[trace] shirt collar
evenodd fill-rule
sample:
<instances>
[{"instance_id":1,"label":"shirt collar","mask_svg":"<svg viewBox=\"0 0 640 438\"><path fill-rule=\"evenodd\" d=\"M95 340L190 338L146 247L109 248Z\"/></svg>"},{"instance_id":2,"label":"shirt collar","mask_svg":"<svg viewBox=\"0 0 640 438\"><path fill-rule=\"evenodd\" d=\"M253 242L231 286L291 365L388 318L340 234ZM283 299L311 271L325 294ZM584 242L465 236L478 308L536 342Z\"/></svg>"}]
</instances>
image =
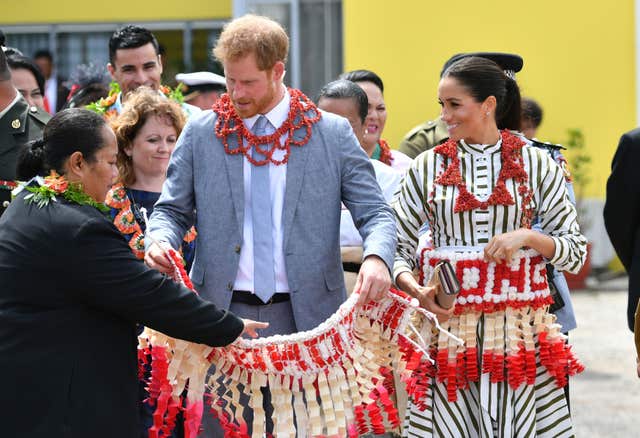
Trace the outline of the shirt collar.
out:
<instances>
[{"instance_id":1,"label":"shirt collar","mask_svg":"<svg viewBox=\"0 0 640 438\"><path fill-rule=\"evenodd\" d=\"M460 140L459 143L462 150L468 153L473 154L491 154L496 152L500 150L502 142L501 136L496 144L467 144L464 140Z\"/></svg>"},{"instance_id":2,"label":"shirt collar","mask_svg":"<svg viewBox=\"0 0 640 438\"><path fill-rule=\"evenodd\" d=\"M243 120L244 123L247 129L252 130L255 123L260 116L264 115L275 129L277 129L286 121L288 117L291 98L288 91L284 85L282 85L284 90L283 97L275 107L265 114L257 114L249 118Z\"/></svg>"}]
</instances>

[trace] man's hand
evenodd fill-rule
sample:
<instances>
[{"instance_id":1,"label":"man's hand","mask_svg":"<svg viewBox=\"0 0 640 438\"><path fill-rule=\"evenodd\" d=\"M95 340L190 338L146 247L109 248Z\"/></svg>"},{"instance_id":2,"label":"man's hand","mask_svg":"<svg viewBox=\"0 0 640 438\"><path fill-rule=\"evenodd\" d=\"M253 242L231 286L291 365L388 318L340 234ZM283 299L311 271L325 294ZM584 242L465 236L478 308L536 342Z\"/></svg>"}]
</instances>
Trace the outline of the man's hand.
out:
<instances>
[{"instance_id":1,"label":"man's hand","mask_svg":"<svg viewBox=\"0 0 640 438\"><path fill-rule=\"evenodd\" d=\"M173 267L166 255L167 251L172 247L166 242L160 242L159 244L153 243L145 253L144 261L150 268L155 269L163 273L170 274L173 272Z\"/></svg>"},{"instance_id":2,"label":"man's hand","mask_svg":"<svg viewBox=\"0 0 640 438\"><path fill-rule=\"evenodd\" d=\"M239 335L241 336L246 334L252 338L256 338L259 336L256 330L259 329L264 329L268 327L270 323L264 322L259 322L247 319L242 319L244 326L243 332Z\"/></svg>"},{"instance_id":3,"label":"man's hand","mask_svg":"<svg viewBox=\"0 0 640 438\"><path fill-rule=\"evenodd\" d=\"M359 293L358 305L361 305L371 300L379 300L386 294L391 286L391 280L387 265L382 259L375 255L371 255L366 257L361 266L356 282L353 293Z\"/></svg>"}]
</instances>

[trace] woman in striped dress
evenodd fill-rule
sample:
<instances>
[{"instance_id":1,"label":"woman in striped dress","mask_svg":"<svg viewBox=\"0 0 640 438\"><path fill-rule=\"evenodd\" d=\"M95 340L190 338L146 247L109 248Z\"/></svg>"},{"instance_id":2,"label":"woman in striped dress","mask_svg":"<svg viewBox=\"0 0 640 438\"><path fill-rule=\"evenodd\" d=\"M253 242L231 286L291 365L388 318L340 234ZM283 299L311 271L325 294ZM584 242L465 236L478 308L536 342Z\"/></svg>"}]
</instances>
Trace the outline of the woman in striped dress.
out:
<instances>
[{"instance_id":1,"label":"woman in striped dress","mask_svg":"<svg viewBox=\"0 0 640 438\"><path fill-rule=\"evenodd\" d=\"M398 247L393 277L400 288L419 299L423 307L436 313L444 328L464 341L463 346L441 332L428 342L435 353L436 365L428 376L430 383L426 398L409 401L404 431L405 436L426 437L557 437L574 436L562 386L566 383L566 375L581 371L581 366L574 358L547 309L550 299L544 266L546 259L559 270L577 272L583 263L586 252L586 241L580 233L575 209L568 198L562 171L545 152L527 145L508 130L517 130L520 124L520 96L517 84L493 62L482 58L470 57L455 63L445 72L439 85L438 96L450 137L449 141L418 156L409 169L394 204L398 222ZM436 302L435 289L426 285L435 264L444 259L450 261L462 286L454 309L442 309ZM415 258L419 229L426 220L429 224L435 249L422 251L419 265ZM531 218L539 216L543 234L530 229ZM412 274L419 268L420 280Z\"/></svg>"}]
</instances>

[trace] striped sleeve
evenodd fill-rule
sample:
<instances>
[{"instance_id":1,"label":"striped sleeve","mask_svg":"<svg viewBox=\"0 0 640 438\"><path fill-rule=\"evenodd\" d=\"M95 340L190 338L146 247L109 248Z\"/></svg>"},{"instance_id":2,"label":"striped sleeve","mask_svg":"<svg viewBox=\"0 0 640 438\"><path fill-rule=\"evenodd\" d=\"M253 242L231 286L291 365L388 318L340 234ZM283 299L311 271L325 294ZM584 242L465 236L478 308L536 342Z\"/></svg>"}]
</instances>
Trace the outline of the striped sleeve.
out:
<instances>
[{"instance_id":1,"label":"striped sleeve","mask_svg":"<svg viewBox=\"0 0 640 438\"><path fill-rule=\"evenodd\" d=\"M559 270L574 273L578 272L584 263L586 256L586 239L580 232L576 209L569 198L562 170L545 152L533 149L529 149L534 154L531 158L537 160L540 168L544 170L537 190L534 195L540 219L540 225L544 233L550 236L555 241L555 253L550 262Z\"/></svg>"},{"instance_id":2,"label":"striped sleeve","mask_svg":"<svg viewBox=\"0 0 640 438\"><path fill-rule=\"evenodd\" d=\"M424 188L423 183L424 179L425 157L429 154L420 154L413 162L409 168L392 203L392 207L396 216L398 242L393 270L394 281L401 272L411 272L417 267L416 253L418 242L419 229L426 220L426 214L423 207L424 203Z\"/></svg>"}]
</instances>

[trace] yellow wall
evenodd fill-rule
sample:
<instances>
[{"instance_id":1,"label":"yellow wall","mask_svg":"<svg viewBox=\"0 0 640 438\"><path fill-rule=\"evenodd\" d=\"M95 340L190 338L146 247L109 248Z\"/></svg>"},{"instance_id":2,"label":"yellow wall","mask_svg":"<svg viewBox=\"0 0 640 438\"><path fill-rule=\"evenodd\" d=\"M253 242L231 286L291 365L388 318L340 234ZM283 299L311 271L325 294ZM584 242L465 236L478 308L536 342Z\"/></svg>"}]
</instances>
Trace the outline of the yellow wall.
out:
<instances>
[{"instance_id":1,"label":"yellow wall","mask_svg":"<svg viewBox=\"0 0 640 438\"><path fill-rule=\"evenodd\" d=\"M2 14L0 18L0 22L6 25L90 22L121 22L144 21L182 20L205 19L226 19L232 15L232 0L192 0L186 3L182 3L171 0L116 0L100 1L60 0L45 1L39 0L29 0L15 1L7 0L2 2Z\"/></svg>"},{"instance_id":2,"label":"yellow wall","mask_svg":"<svg viewBox=\"0 0 640 438\"><path fill-rule=\"evenodd\" d=\"M619 0L614 7L603 7L602 3L591 0L538 0L534 2L523 2L496 0L460 0L455 2L408 0L393 2L386 0L344 0L344 22L345 70L364 68L373 70L383 78L389 115L384 135L396 148L406 132L417 124L438 115L437 88L440 68L453 53L476 51L501 51L518 53L525 59L524 68L517 78L524 94L536 98L544 108L546 114L538 138L558 142L566 141L566 128L581 128L585 135L587 149L593 161L590 167L592 181L586 192L586 196L603 197L611 160L620 135L636 125L635 91L634 0Z\"/></svg>"}]
</instances>

